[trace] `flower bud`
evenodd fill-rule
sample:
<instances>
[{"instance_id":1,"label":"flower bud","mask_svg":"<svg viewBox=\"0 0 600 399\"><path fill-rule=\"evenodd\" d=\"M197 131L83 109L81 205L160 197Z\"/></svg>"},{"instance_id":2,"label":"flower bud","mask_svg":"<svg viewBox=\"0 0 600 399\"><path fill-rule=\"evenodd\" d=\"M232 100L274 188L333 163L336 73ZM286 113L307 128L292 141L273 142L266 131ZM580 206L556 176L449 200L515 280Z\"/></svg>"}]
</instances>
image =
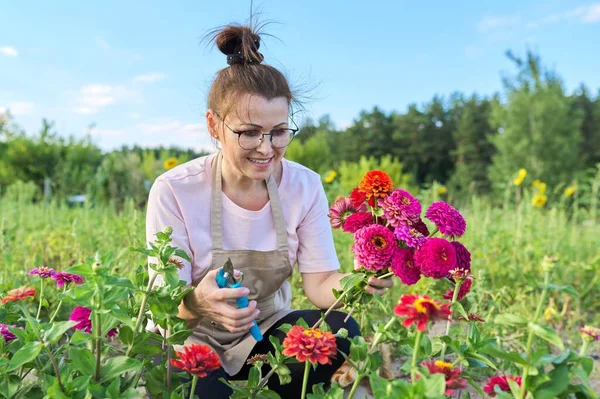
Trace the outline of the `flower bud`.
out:
<instances>
[{"instance_id":1,"label":"flower bud","mask_svg":"<svg viewBox=\"0 0 600 399\"><path fill-rule=\"evenodd\" d=\"M559 258L558 256L549 255L545 255L542 261L541 267L544 272L550 272L554 269L557 262L558 262Z\"/></svg>"},{"instance_id":2,"label":"flower bud","mask_svg":"<svg viewBox=\"0 0 600 399\"><path fill-rule=\"evenodd\" d=\"M348 330L344 328L340 328L335 335L336 338L342 338L344 339L348 337Z\"/></svg>"}]
</instances>

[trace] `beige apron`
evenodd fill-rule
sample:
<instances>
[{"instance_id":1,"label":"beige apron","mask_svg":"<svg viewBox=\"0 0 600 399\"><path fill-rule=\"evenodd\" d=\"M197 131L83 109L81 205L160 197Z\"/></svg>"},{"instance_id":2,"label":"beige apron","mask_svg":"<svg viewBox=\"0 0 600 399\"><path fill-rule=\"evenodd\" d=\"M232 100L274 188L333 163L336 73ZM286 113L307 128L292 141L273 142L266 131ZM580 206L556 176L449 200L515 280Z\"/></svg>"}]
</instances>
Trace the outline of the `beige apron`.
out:
<instances>
[{"instance_id":1,"label":"beige apron","mask_svg":"<svg viewBox=\"0 0 600 399\"><path fill-rule=\"evenodd\" d=\"M292 273L292 267L290 263L286 227L282 208L275 179L271 175L266 182L277 239L277 249L272 251L236 250L223 250L222 212L222 153L217 155L212 175L211 223L212 253L212 263L209 270L217 269L223 266L226 260L230 258L235 268L243 272L242 286L250 289L249 300L257 300L257 307L260 311L257 322L262 333L291 311L291 286L288 280ZM207 317L203 317L185 344L202 343L211 346L221 358L222 367L231 376L238 374L257 341L247 331L233 334Z\"/></svg>"}]
</instances>

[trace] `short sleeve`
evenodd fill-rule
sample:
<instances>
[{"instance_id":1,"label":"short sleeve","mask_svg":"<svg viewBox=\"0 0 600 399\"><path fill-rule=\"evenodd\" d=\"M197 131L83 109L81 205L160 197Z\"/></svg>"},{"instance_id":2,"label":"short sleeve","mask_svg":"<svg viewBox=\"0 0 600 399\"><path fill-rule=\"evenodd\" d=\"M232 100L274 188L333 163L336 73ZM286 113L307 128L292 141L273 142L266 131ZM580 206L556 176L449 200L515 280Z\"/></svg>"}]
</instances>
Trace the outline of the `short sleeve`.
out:
<instances>
[{"instance_id":1,"label":"short sleeve","mask_svg":"<svg viewBox=\"0 0 600 399\"><path fill-rule=\"evenodd\" d=\"M297 257L299 271L302 273L314 273L338 270L340 267L334 244L332 229L328 218L329 206L322 184L318 180L318 188L315 192L314 198L307 213L297 228L298 244L299 242Z\"/></svg>"},{"instance_id":2,"label":"short sleeve","mask_svg":"<svg viewBox=\"0 0 600 399\"><path fill-rule=\"evenodd\" d=\"M153 185L149 194L146 218L146 239L148 243L156 240L155 233L163 231L168 227L172 227L173 231L172 236L172 246L177 247L183 250L191 257L194 255L191 252L187 228L184 221L181 210L178 204L176 197L167 181L161 180L157 180ZM183 259L183 267L179 271L179 275L180 279L185 281L190 285L192 281L191 264ZM156 263L156 258L149 257L149 263ZM151 275L155 272L149 268L149 274ZM160 275L157 279L158 284L160 277Z\"/></svg>"}]
</instances>

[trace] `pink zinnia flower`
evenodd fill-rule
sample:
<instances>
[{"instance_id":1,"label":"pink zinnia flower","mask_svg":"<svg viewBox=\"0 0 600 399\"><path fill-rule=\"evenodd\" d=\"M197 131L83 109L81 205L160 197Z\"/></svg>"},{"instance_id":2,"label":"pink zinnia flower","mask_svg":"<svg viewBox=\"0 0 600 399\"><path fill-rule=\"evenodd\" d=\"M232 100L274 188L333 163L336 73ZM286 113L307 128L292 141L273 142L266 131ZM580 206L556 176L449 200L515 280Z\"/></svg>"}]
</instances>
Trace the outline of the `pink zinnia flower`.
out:
<instances>
[{"instance_id":1,"label":"pink zinnia flower","mask_svg":"<svg viewBox=\"0 0 600 399\"><path fill-rule=\"evenodd\" d=\"M385 217L392 226L396 228L401 225L406 225L418 219L421 212L421 205L418 200L413 197L410 193L404 190L396 189L387 197L379 199L378 204L383 210Z\"/></svg>"},{"instance_id":2,"label":"pink zinnia flower","mask_svg":"<svg viewBox=\"0 0 600 399\"><path fill-rule=\"evenodd\" d=\"M40 267L32 269L29 273L31 275L37 275L42 278L46 278L51 277L55 274L55 270L51 268L49 268L45 266L40 266Z\"/></svg>"},{"instance_id":3,"label":"pink zinnia flower","mask_svg":"<svg viewBox=\"0 0 600 399\"><path fill-rule=\"evenodd\" d=\"M61 288L66 284L64 283L69 283L82 284L84 279L81 276L74 274L60 272L56 272L52 277L57 283L57 288Z\"/></svg>"},{"instance_id":4,"label":"pink zinnia flower","mask_svg":"<svg viewBox=\"0 0 600 399\"><path fill-rule=\"evenodd\" d=\"M415 248L421 247L429 239L413 227L408 225L401 225L394 230L394 234L397 239L405 242L408 247Z\"/></svg>"},{"instance_id":5,"label":"pink zinnia flower","mask_svg":"<svg viewBox=\"0 0 600 399\"><path fill-rule=\"evenodd\" d=\"M328 215L330 219L331 226L335 229L341 228L344 222L348 216L357 211L352 201L349 197L338 197L331 206L330 211Z\"/></svg>"},{"instance_id":6,"label":"pink zinnia flower","mask_svg":"<svg viewBox=\"0 0 600 399\"><path fill-rule=\"evenodd\" d=\"M79 323L72 327L77 330L82 330L88 333L92 333L92 322L90 318L91 310L85 307L81 306L76 306L73 310L69 318L70 321L75 321ZM117 333L117 328L110 329L107 334L107 337L114 337Z\"/></svg>"},{"instance_id":7,"label":"pink zinnia flower","mask_svg":"<svg viewBox=\"0 0 600 399\"><path fill-rule=\"evenodd\" d=\"M456 253L454 248L450 242L441 238L429 238L425 243L425 244L416 250L414 256L415 263L423 275L438 279L448 276L449 271L455 268L456 264Z\"/></svg>"},{"instance_id":8,"label":"pink zinnia flower","mask_svg":"<svg viewBox=\"0 0 600 399\"><path fill-rule=\"evenodd\" d=\"M348 216L343 224L343 231L355 234L354 233L363 227L364 227L373 223L373 217L371 213L367 212L357 212Z\"/></svg>"},{"instance_id":9,"label":"pink zinnia flower","mask_svg":"<svg viewBox=\"0 0 600 399\"><path fill-rule=\"evenodd\" d=\"M1 323L0 324L0 334L4 339L5 344L7 344L16 339L17 337L8 329L8 325Z\"/></svg>"},{"instance_id":10,"label":"pink zinnia flower","mask_svg":"<svg viewBox=\"0 0 600 399\"><path fill-rule=\"evenodd\" d=\"M460 286L457 298L458 301L462 300L470 291L472 285L472 281L469 277ZM454 293L454 288L450 288L443 296L443 298L448 300L452 300Z\"/></svg>"},{"instance_id":11,"label":"pink zinnia flower","mask_svg":"<svg viewBox=\"0 0 600 399\"><path fill-rule=\"evenodd\" d=\"M466 222L460 212L442 200L438 202L434 202L428 209L426 213L426 217L433 222L434 222L438 230L445 235L452 238L462 236L466 229Z\"/></svg>"},{"instance_id":12,"label":"pink zinnia flower","mask_svg":"<svg viewBox=\"0 0 600 399\"><path fill-rule=\"evenodd\" d=\"M424 223L420 217L419 216L418 220L412 223L413 228L419 232L423 235L427 237L431 234L426 224Z\"/></svg>"},{"instance_id":13,"label":"pink zinnia flower","mask_svg":"<svg viewBox=\"0 0 600 399\"><path fill-rule=\"evenodd\" d=\"M355 253L358 263L368 270L375 271L379 271L384 269L389 266L391 258L397 246L397 244L392 232L387 228L383 226L375 224L364 227L357 231L354 236L355 240L352 250Z\"/></svg>"},{"instance_id":14,"label":"pink zinnia flower","mask_svg":"<svg viewBox=\"0 0 600 399\"><path fill-rule=\"evenodd\" d=\"M444 303L438 302L425 295L413 295L405 294L400 297L398 303L394 308L394 312L398 317L407 317L403 322L403 327L408 328L411 324L416 324L417 330L423 332L427 327L428 321L447 321L451 315L450 303Z\"/></svg>"},{"instance_id":15,"label":"pink zinnia flower","mask_svg":"<svg viewBox=\"0 0 600 399\"><path fill-rule=\"evenodd\" d=\"M467 271L471 271L471 254L463 244L457 241L452 241L451 243L455 249L456 255L456 269L462 269Z\"/></svg>"},{"instance_id":16,"label":"pink zinnia flower","mask_svg":"<svg viewBox=\"0 0 600 399\"><path fill-rule=\"evenodd\" d=\"M487 383L483 389L491 397L496 397L495 386L498 386L501 391L510 392L510 387L508 381L508 379L515 381L520 388L522 381L522 377L518 376L519 377L501 375L503 376L495 376L490 378Z\"/></svg>"},{"instance_id":17,"label":"pink zinnia flower","mask_svg":"<svg viewBox=\"0 0 600 399\"><path fill-rule=\"evenodd\" d=\"M412 250L408 249L398 248L392 257L391 266L395 275L399 277L403 284L412 285L418 282L420 278L420 270L416 267L414 263Z\"/></svg>"}]
</instances>

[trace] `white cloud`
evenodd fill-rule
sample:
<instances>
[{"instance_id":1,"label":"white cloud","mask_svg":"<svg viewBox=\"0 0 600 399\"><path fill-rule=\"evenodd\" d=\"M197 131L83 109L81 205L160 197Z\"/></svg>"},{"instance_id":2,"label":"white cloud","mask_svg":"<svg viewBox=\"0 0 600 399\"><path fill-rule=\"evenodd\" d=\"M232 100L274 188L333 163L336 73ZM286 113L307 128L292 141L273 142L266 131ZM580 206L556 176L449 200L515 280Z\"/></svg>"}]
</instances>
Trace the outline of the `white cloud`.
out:
<instances>
[{"instance_id":1,"label":"white cloud","mask_svg":"<svg viewBox=\"0 0 600 399\"><path fill-rule=\"evenodd\" d=\"M19 55L18 50L13 47L7 46L4 46L0 47L0 54L6 56L11 56L15 57Z\"/></svg>"},{"instance_id":2,"label":"white cloud","mask_svg":"<svg viewBox=\"0 0 600 399\"><path fill-rule=\"evenodd\" d=\"M530 28L537 28L541 26L560 22L566 20L574 20L583 23L593 23L600 22L600 3L594 3L578 7L564 12L546 15L545 17L532 21L526 25Z\"/></svg>"},{"instance_id":3,"label":"white cloud","mask_svg":"<svg viewBox=\"0 0 600 399\"><path fill-rule=\"evenodd\" d=\"M76 100L77 104L73 109L74 112L84 114L90 114L99 112L104 108L118 101L120 101L135 98L136 94L129 90L121 86L115 86L99 84L90 84L82 87L80 90Z\"/></svg>"},{"instance_id":4,"label":"white cloud","mask_svg":"<svg viewBox=\"0 0 600 399\"><path fill-rule=\"evenodd\" d=\"M30 102L17 101L9 104L6 106L0 108L0 114L5 113L8 111L14 116L18 116L28 114L34 107L34 103Z\"/></svg>"},{"instance_id":5,"label":"white cloud","mask_svg":"<svg viewBox=\"0 0 600 399\"><path fill-rule=\"evenodd\" d=\"M477 27L480 32L484 34L492 34L500 32L513 27L517 25L519 21L519 17L516 15L503 16L497 15L486 15L478 22Z\"/></svg>"},{"instance_id":6,"label":"white cloud","mask_svg":"<svg viewBox=\"0 0 600 399\"><path fill-rule=\"evenodd\" d=\"M168 75L161 73L157 72L153 72L151 73L141 74L134 77L133 81L137 83L141 83L145 84L157 82L166 78L167 76Z\"/></svg>"}]
</instances>

